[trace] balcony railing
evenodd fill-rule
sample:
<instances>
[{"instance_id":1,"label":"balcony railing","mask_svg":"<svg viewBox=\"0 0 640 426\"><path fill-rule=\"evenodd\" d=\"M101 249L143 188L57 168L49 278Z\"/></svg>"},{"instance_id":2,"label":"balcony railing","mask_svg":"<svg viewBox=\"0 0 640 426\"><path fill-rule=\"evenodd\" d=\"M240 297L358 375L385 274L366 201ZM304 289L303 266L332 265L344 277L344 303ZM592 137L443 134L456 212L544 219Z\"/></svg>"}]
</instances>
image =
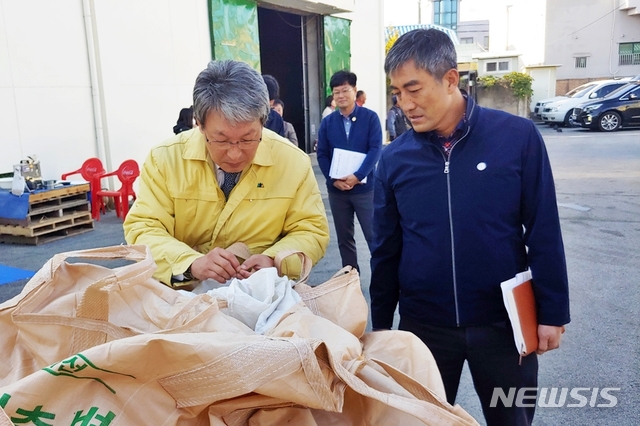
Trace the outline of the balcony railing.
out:
<instances>
[{"instance_id":1,"label":"balcony railing","mask_svg":"<svg viewBox=\"0 0 640 426\"><path fill-rule=\"evenodd\" d=\"M640 65L640 53L633 53L631 54L619 54L619 65Z\"/></svg>"}]
</instances>

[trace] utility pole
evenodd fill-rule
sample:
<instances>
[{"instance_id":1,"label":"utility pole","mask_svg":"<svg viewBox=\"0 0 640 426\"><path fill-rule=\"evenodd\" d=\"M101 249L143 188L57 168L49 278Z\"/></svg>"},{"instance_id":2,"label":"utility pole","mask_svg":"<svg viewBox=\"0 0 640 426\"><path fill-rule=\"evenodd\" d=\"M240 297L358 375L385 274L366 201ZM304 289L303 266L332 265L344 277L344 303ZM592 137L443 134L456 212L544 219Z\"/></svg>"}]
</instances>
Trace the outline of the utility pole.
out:
<instances>
[{"instance_id":1,"label":"utility pole","mask_svg":"<svg viewBox=\"0 0 640 426\"><path fill-rule=\"evenodd\" d=\"M510 10L513 5L512 6L511 4L506 6L506 34L506 45L505 50L508 51L510 46L509 42L510 36Z\"/></svg>"},{"instance_id":2,"label":"utility pole","mask_svg":"<svg viewBox=\"0 0 640 426\"><path fill-rule=\"evenodd\" d=\"M422 0L418 0L418 24L421 24L422 6Z\"/></svg>"}]
</instances>

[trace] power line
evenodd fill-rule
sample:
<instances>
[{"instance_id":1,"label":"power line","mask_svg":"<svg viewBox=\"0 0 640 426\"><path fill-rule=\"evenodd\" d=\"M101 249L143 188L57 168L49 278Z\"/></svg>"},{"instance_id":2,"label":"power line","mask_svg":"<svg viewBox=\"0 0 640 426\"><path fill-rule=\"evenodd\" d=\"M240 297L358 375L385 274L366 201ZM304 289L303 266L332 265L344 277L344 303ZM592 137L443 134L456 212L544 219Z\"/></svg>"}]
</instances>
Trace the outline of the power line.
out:
<instances>
[{"instance_id":1,"label":"power line","mask_svg":"<svg viewBox=\"0 0 640 426\"><path fill-rule=\"evenodd\" d=\"M577 30L573 32L568 34L567 37L572 35L584 29L598 21L602 19L611 14L622 7L624 6L622 5L620 5L609 12L592 22Z\"/></svg>"},{"instance_id":2,"label":"power line","mask_svg":"<svg viewBox=\"0 0 640 426\"><path fill-rule=\"evenodd\" d=\"M569 37L599 21L600 20L610 15L621 8L624 5L620 5L604 15L600 17L588 24L564 36L559 37L556 39L551 41L547 41L545 42L545 46L549 46L557 43L562 41L563 38Z\"/></svg>"}]
</instances>

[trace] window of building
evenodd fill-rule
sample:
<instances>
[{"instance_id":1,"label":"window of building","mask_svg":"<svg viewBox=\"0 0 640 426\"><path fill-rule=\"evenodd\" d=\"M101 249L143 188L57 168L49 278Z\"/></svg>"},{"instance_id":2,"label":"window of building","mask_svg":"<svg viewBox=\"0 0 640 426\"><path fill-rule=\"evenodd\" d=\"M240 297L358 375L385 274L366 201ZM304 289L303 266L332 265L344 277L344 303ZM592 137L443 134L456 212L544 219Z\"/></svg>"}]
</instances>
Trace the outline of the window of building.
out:
<instances>
[{"instance_id":1,"label":"window of building","mask_svg":"<svg viewBox=\"0 0 640 426\"><path fill-rule=\"evenodd\" d=\"M460 44L473 44L473 37L463 37L461 38L460 39Z\"/></svg>"},{"instance_id":2,"label":"window of building","mask_svg":"<svg viewBox=\"0 0 640 426\"><path fill-rule=\"evenodd\" d=\"M434 16L434 24L438 25L455 30L457 30L458 0L433 0Z\"/></svg>"},{"instance_id":3,"label":"window of building","mask_svg":"<svg viewBox=\"0 0 640 426\"><path fill-rule=\"evenodd\" d=\"M587 61L587 57L575 57L575 68L586 68Z\"/></svg>"},{"instance_id":4,"label":"window of building","mask_svg":"<svg viewBox=\"0 0 640 426\"><path fill-rule=\"evenodd\" d=\"M488 62L485 64L485 68L486 72L494 72L499 71L501 72L510 70L510 62L508 61L500 61L498 62Z\"/></svg>"},{"instance_id":5,"label":"window of building","mask_svg":"<svg viewBox=\"0 0 640 426\"><path fill-rule=\"evenodd\" d=\"M483 47L487 48L488 50L489 46L489 36L484 36L484 40Z\"/></svg>"},{"instance_id":6,"label":"window of building","mask_svg":"<svg viewBox=\"0 0 640 426\"><path fill-rule=\"evenodd\" d=\"M619 65L640 65L640 42L636 42L632 43L619 43Z\"/></svg>"}]
</instances>

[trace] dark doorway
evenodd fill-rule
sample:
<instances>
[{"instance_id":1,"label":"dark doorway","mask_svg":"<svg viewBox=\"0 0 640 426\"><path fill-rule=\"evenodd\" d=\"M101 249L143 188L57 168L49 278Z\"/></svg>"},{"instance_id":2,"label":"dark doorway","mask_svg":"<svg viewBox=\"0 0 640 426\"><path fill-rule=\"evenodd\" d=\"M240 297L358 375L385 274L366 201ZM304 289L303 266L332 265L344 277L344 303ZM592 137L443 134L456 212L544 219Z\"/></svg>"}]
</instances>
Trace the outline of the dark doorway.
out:
<instances>
[{"instance_id":1,"label":"dark doorway","mask_svg":"<svg viewBox=\"0 0 640 426\"><path fill-rule=\"evenodd\" d=\"M284 120L292 123L295 129L300 148L304 150L307 145L305 141L305 109L304 94L302 36L302 24L304 20L302 16L280 11L258 7L258 18L260 45L261 72L275 77L279 83L280 89L280 98L284 104Z\"/></svg>"}]
</instances>

